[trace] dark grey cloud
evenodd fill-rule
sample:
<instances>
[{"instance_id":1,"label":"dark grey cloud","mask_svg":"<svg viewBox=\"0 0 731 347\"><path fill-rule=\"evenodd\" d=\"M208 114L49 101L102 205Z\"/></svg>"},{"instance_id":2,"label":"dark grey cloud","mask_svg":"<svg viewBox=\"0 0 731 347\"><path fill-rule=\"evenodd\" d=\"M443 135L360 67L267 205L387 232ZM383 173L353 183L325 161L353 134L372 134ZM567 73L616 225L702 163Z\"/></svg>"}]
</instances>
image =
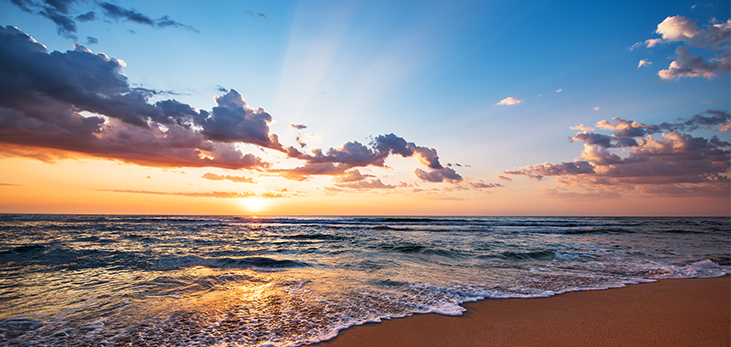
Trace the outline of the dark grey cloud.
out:
<instances>
[{"instance_id":1,"label":"dark grey cloud","mask_svg":"<svg viewBox=\"0 0 731 347\"><path fill-rule=\"evenodd\" d=\"M83 22L92 21L96 20L96 14L94 11L90 11L79 15L74 18L77 20Z\"/></svg>"},{"instance_id":2,"label":"dark grey cloud","mask_svg":"<svg viewBox=\"0 0 731 347\"><path fill-rule=\"evenodd\" d=\"M94 37L89 36L88 35L86 44L89 45L94 44L98 44L98 39Z\"/></svg>"},{"instance_id":3,"label":"dark grey cloud","mask_svg":"<svg viewBox=\"0 0 731 347\"><path fill-rule=\"evenodd\" d=\"M154 19L133 9L129 9L107 2L95 2L76 0L9 0L23 11L45 17L49 19L55 23L59 35L76 41L78 39L76 35L77 31L76 21L84 22L97 20L97 13L93 10L85 9L86 11L82 13L74 10L80 7L97 6L101 8L105 17L117 21L129 21L139 24L163 28L170 27L183 28L195 32L199 32L195 27L178 22L166 15L158 19Z\"/></svg>"},{"instance_id":4,"label":"dark grey cloud","mask_svg":"<svg viewBox=\"0 0 731 347\"><path fill-rule=\"evenodd\" d=\"M133 9L126 9L116 5L106 2L102 2L98 5L103 9L106 16L113 19L131 21L140 24L155 26L155 21L151 18Z\"/></svg>"},{"instance_id":5,"label":"dark grey cloud","mask_svg":"<svg viewBox=\"0 0 731 347\"><path fill-rule=\"evenodd\" d=\"M157 21L157 26L162 28L169 27L183 28L191 31L196 33L200 33L200 31L194 27L193 27L189 25L183 24L174 20L168 16L164 16Z\"/></svg>"},{"instance_id":6,"label":"dark grey cloud","mask_svg":"<svg viewBox=\"0 0 731 347\"><path fill-rule=\"evenodd\" d=\"M308 128L307 127L307 126L303 124L290 124L290 127L300 130Z\"/></svg>"}]
</instances>

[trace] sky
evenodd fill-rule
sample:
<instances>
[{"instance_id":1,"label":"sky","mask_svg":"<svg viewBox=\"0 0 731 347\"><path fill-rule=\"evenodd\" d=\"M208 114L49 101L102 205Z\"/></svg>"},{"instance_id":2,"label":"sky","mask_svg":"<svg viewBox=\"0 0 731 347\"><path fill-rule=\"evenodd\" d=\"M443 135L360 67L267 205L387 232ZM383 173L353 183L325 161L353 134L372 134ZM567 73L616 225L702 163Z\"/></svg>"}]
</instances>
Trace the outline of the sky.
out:
<instances>
[{"instance_id":1,"label":"sky","mask_svg":"<svg viewBox=\"0 0 731 347\"><path fill-rule=\"evenodd\" d=\"M731 212L730 164L731 160L731 10L728 1L618 1L608 2L564 1L174 1L0 0L0 213L292 215L730 216Z\"/></svg>"}]
</instances>

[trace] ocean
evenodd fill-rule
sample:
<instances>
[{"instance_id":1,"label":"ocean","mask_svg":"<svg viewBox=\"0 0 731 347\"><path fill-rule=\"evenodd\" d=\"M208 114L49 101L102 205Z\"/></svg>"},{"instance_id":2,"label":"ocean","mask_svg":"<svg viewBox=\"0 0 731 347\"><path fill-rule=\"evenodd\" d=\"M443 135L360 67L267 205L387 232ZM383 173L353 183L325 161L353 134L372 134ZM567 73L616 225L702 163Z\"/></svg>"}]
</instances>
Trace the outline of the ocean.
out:
<instances>
[{"instance_id":1,"label":"ocean","mask_svg":"<svg viewBox=\"0 0 731 347\"><path fill-rule=\"evenodd\" d=\"M0 346L296 346L331 339L339 330L364 323L428 312L459 316L464 310L459 304L484 299L545 297L572 291L607 289L665 278L716 277L731 273L731 220L727 218L507 217L278 217L79 215L0 215Z\"/></svg>"}]
</instances>

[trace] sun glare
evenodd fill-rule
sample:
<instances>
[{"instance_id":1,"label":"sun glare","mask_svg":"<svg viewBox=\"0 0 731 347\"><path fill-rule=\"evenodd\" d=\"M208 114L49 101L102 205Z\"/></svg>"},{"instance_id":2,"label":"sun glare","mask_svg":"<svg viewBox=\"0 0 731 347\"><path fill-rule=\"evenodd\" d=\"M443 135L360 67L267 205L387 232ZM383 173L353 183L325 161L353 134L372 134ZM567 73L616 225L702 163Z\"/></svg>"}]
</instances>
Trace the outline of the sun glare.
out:
<instances>
[{"instance_id":1,"label":"sun glare","mask_svg":"<svg viewBox=\"0 0 731 347\"><path fill-rule=\"evenodd\" d=\"M265 198L259 197L248 197L243 199L242 200L243 204L246 209L250 212L259 212L265 209L267 205L267 201Z\"/></svg>"}]
</instances>

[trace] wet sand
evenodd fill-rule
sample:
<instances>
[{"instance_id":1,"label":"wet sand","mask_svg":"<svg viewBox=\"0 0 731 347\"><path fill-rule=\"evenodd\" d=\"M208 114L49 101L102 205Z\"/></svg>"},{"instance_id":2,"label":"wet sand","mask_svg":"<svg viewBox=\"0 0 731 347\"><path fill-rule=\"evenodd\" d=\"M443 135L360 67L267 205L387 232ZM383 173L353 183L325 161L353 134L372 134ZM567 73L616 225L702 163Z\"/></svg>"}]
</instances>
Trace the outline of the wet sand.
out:
<instances>
[{"instance_id":1,"label":"wet sand","mask_svg":"<svg viewBox=\"0 0 731 347\"><path fill-rule=\"evenodd\" d=\"M467 310L463 316L453 317L430 314L417 315L354 327L340 332L336 338L316 345L324 347L351 346L731 346L731 275L718 278L702 279L669 279L656 282L631 285L625 288L567 293L548 298L528 299L490 299L463 305Z\"/></svg>"}]
</instances>

